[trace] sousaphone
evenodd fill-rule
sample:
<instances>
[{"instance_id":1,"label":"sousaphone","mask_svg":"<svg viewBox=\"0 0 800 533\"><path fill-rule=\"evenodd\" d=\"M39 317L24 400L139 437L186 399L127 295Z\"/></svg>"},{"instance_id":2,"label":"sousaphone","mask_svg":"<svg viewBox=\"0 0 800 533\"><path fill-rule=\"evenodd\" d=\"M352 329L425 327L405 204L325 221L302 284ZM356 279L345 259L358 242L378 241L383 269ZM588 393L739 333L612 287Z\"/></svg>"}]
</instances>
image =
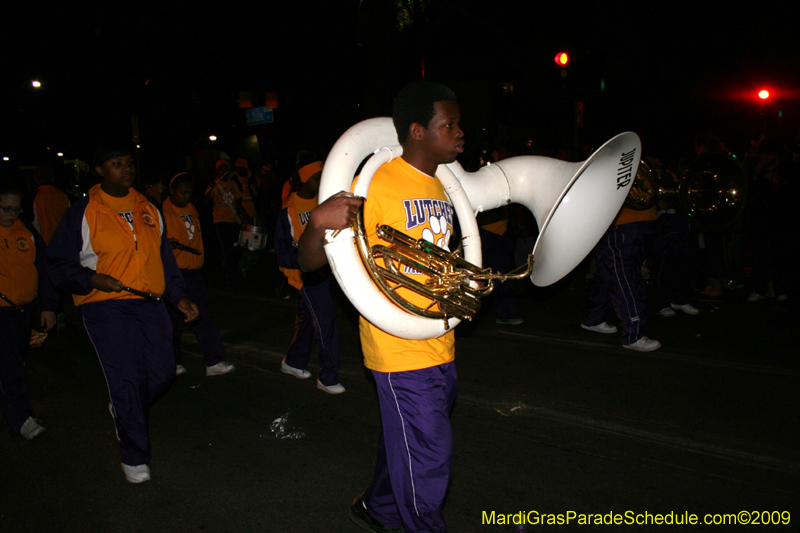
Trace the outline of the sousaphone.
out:
<instances>
[{"instance_id":1,"label":"sousaphone","mask_svg":"<svg viewBox=\"0 0 800 533\"><path fill-rule=\"evenodd\" d=\"M475 214L512 203L522 204L532 212L541 231L531 254L531 270L525 273L538 286L548 286L568 274L593 248L610 225L628 195L639 165L641 144L637 134L626 132L612 138L583 163L571 163L540 156L511 157L468 174L457 162L439 166L436 173L457 213L461 231L463 256L440 249L425 241L382 243L404 255L410 247L414 249L412 260L437 264L456 280L451 286L459 286L467 304L479 298L483 283L508 277L481 268L481 249ZM433 304L421 313L395 301L392 290L404 282L387 278L365 267L371 252L356 221L354 227L337 233L327 232L325 250L333 273L349 300L368 321L390 334L407 339L426 339L439 337L473 314L448 312L445 303L432 297ZM341 191L349 191L356 172L367 156L353 194L368 198L369 184L376 169L403 154L391 118L383 117L360 122L345 132L333 147L324 165L319 192L320 202ZM445 285L451 281L431 274L425 286ZM391 261L381 258L384 270L392 270ZM414 255L423 249L423 256Z\"/></svg>"}]
</instances>

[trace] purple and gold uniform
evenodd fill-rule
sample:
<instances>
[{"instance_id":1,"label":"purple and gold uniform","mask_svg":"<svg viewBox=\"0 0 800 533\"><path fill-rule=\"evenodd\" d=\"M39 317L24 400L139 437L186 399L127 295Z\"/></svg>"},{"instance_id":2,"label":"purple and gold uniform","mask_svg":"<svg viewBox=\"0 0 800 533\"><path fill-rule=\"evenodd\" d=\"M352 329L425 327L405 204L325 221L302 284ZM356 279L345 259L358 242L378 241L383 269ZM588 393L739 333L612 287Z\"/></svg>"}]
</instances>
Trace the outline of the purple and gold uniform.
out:
<instances>
[{"instance_id":1,"label":"purple and gold uniform","mask_svg":"<svg viewBox=\"0 0 800 533\"><path fill-rule=\"evenodd\" d=\"M241 189L242 207L246 213L251 219L255 217L256 213L255 205L253 196L253 192L249 184L249 174L248 177L243 177L237 176L236 178L238 181Z\"/></svg>"},{"instance_id":2,"label":"purple and gold uniform","mask_svg":"<svg viewBox=\"0 0 800 533\"><path fill-rule=\"evenodd\" d=\"M241 197L240 189L233 181L236 174L228 173L228 181L217 180L209 186L207 192L210 196L213 203L212 214L215 228L223 254L223 264L226 282L230 286L235 286L239 280L238 265L241 253L236 247L238 241L240 226L237 216L237 202Z\"/></svg>"},{"instance_id":3,"label":"purple and gold uniform","mask_svg":"<svg viewBox=\"0 0 800 533\"><path fill-rule=\"evenodd\" d=\"M199 215L195 207L190 203L182 208L174 205L168 197L162 204L162 209L168 238L177 240L180 244L191 247L200 252L201 256L177 248L172 250L181 273L185 281L189 299L196 303L200 312L199 318L191 323L192 329L201 347L207 367L210 367L226 359L221 334L210 319L210 309L206 286L201 271L204 261L204 250ZM172 318L173 336L173 346L176 363L180 363L181 353L181 335L184 316L179 310L170 307L169 311Z\"/></svg>"},{"instance_id":4,"label":"purple and gold uniform","mask_svg":"<svg viewBox=\"0 0 800 533\"><path fill-rule=\"evenodd\" d=\"M33 413L24 376L24 359L28 352L30 343L33 303L37 296L41 296L41 310L46 311L56 311L56 296L48 277L45 255L45 245L42 238L34 228L17 219L10 227L0 226L0 292L24 311L19 311L0 298L0 409L11 434L18 436L23 424Z\"/></svg>"},{"instance_id":5,"label":"purple and gold uniform","mask_svg":"<svg viewBox=\"0 0 800 533\"><path fill-rule=\"evenodd\" d=\"M238 186L231 180L236 179L234 175L226 181L219 180L215 183L209 186L210 190L209 193L213 202L212 216L215 224L222 223L233 223L238 225L236 214L236 202L242 195Z\"/></svg>"},{"instance_id":6,"label":"purple and gold uniform","mask_svg":"<svg viewBox=\"0 0 800 533\"><path fill-rule=\"evenodd\" d=\"M444 531L443 506L451 476L453 439L449 416L456 394L457 381L453 330L434 340L408 340L392 336L360 317L360 332L365 364L373 373L377 386L383 426L374 478L362 499L370 514L384 526L395 528L402 524L415 531ZM376 172L370 185L369 198L364 205L364 218L370 244L379 242L375 229L379 224L387 224L417 239L422 238L446 249L452 232L453 210L439 180L421 172L399 158L384 165ZM406 289L399 289L411 303L427 304L427 299ZM420 273L406 271L407 275L424 279Z\"/></svg>"},{"instance_id":7,"label":"purple and gold uniform","mask_svg":"<svg viewBox=\"0 0 800 533\"><path fill-rule=\"evenodd\" d=\"M285 274L290 284L297 289L297 311L294 337L286 355L285 364L297 369L305 369L310 359L312 339L316 342L320 363L319 381L327 387L339 384L338 370L340 365L339 332L336 322L334 305L330 292L330 281L328 272L302 273L299 268L296 245L305 229L310 217L310 212L318 205L318 197L304 199L293 193L289 197L278 218L275 239L275 245L280 270Z\"/></svg>"},{"instance_id":8,"label":"purple and gold uniform","mask_svg":"<svg viewBox=\"0 0 800 533\"><path fill-rule=\"evenodd\" d=\"M641 268L654 236L657 212L655 207L645 210L635 210L623 207L611 226L595 248L597 271L589 289L589 302L582 323L588 326L593 326L604 322L606 316L612 307L620 321L624 345L631 345L646 336L647 320L646 297L644 283L641 277Z\"/></svg>"},{"instance_id":9,"label":"purple and gold uniform","mask_svg":"<svg viewBox=\"0 0 800 533\"><path fill-rule=\"evenodd\" d=\"M242 208L250 219L254 218L256 214L256 210L254 201L253 192L250 186L250 181L252 174L249 169L249 165L246 158L238 158L235 163L235 173L232 177L232 180L236 180L236 184L239 188L241 195L241 200ZM245 175L240 175L240 169L244 169Z\"/></svg>"},{"instance_id":10,"label":"purple and gold uniform","mask_svg":"<svg viewBox=\"0 0 800 533\"><path fill-rule=\"evenodd\" d=\"M171 199L167 198L162 205L162 211L167 231L168 238L175 239L181 244L195 249L200 252L200 255L177 249L172 250L180 270L196 270L201 269L204 263L204 248L199 215L194 205L190 203L185 207L181 208L174 205Z\"/></svg>"},{"instance_id":11,"label":"purple and gold uniform","mask_svg":"<svg viewBox=\"0 0 800 533\"><path fill-rule=\"evenodd\" d=\"M127 286L161 296L174 305L186 297L185 285L167 240L162 217L157 208L143 195L131 189L124 198L109 196L97 184L89 192L88 196L75 203L67 212L58 227L48 251L52 279L56 285L72 292L75 303L80 309L84 324L97 352L109 389L110 409L114 418L123 463L127 465L149 464L150 452L148 425L150 407L168 390L175 376L175 362L172 350L172 329L164 301L155 302L127 292L105 292L92 288L92 276L97 273L112 276Z\"/></svg>"},{"instance_id":12,"label":"purple and gold uniform","mask_svg":"<svg viewBox=\"0 0 800 533\"><path fill-rule=\"evenodd\" d=\"M40 185L36 190L33 205L33 215L34 213L33 225L41 235L45 243L49 244L55 230L58 224L70 205L67 195L52 185Z\"/></svg>"}]
</instances>

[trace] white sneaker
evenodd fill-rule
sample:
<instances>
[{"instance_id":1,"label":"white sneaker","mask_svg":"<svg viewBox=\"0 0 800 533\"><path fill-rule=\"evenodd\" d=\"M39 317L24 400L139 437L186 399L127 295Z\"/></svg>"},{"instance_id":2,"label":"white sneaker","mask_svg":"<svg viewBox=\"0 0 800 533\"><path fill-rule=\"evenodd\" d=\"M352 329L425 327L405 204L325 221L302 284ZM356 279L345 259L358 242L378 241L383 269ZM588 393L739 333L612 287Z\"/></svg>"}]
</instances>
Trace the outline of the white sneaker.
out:
<instances>
[{"instance_id":1,"label":"white sneaker","mask_svg":"<svg viewBox=\"0 0 800 533\"><path fill-rule=\"evenodd\" d=\"M300 379L306 379L311 376L311 372L307 370L295 368L290 366L286 364L286 358L284 357L282 361L281 367L281 371L286 374L292 375Z\"/></svg>"},{"instance_id":2,"label":"white sneaker","mask_svg":"<svg viewBox=\"0 0 800 533\"><path fill-rule=\"evenodd\" d=\"M675 311L672 307L666 307L661 309L658 313L660 315L666 317L670 317L675 316L676 312Z\"/></svg>"},{"instance_id":3,"label":"white sneaker","mask_svg":"<svg viewBox=\"0 0 800 533\"><path fill-rule=\"evenodd\" d=\"M317 388L326 392L330 394L339 394L343 393L347 390L339 383L329 386L322 384L318 378L317 383Z\"/></svg>"},{"instance_id":4,"label":"white sneaker","mask_svg":"<svg viewBox=\"0 0 800 533\"><path fill-rule=\"evenodd\" d=\"M206 368L206 376L222 375L235 371L235 366L225 361L222 361L214 365Z\"/></svg>"},{"instance_id":5,"label":"white sneaker","mask_svg":"<svg viewBox=\"0 0 800 533\"><path fill-rule=\"evenodd\" d=\"M755 291L748 296L747 300L748 302L753 303L758 302L765 299L765 297Z\"/></svg>"},{"instance_id":6,"label":"white sneaker","mask_svg":"<svg viewBox=\"0 0 800 533\"><path fill-rule=\"evenodd\" d=\"M686 304L671 304L671 308L674 310L679 310L689 315L697 315L701 312L697 308L688 303Z\"/></svg>"},{"instance_id":7,"label":"white sneaker","mask_svg":"<svg viewBox=\"0 0 800 533\"><path fill-rule=\"evenodd\" d=\"M600 322L602 323L592 326L588 326L584 324L581 324L581 328L587 330L605 334L612 334L617 332L618 330L616 326L610 325L605 322Z\"/></svg>"},{"instance_id":8,"label":"white sneaker","mask_svg":"<svg viewBox=\"0 0 800 533\"><path fill-rule=\"evenodd\" d=\"M627 345L623 345L624 348L632 349L638 351L643 352L647 352L654 351L660 348L661 344L659 341L651 339L645 336L643 336L638 340L634 343Z\"/></svg>"},{"instance_id":9,"label":"white sneaker","mask_svg":"<svg viewBox=\"0 0 800 533\"><path fill-rule=\"evenodd\" d=\"M175 368L175 372L176 376L186 374L187 372L186 368L182 365L180 364L176 364Z\"/></svg>"},{"instance_id":10,"label":"white sneaker","mask_svg":"<svg viewBox=\"0 0 800 533\"><path fill-rule=\"evenodd\" d=\"M149 467L145 464L134 466L130 466L122 463L121 466L126 478L129 483L142 483L151 479Z\"/></svg>"},{"instance_id":11,"label":"white sneaker","mask_svg":"<svg viewBox=\"0 0 800 533\"><path fill-rule=\"evenodd\" d=\"M46 430L40 425L37 420L32 417L27 417L29 418L25 421L20 429L21 436L28 440L30 440L34 438Z\"/></svg>"}]
</instances>

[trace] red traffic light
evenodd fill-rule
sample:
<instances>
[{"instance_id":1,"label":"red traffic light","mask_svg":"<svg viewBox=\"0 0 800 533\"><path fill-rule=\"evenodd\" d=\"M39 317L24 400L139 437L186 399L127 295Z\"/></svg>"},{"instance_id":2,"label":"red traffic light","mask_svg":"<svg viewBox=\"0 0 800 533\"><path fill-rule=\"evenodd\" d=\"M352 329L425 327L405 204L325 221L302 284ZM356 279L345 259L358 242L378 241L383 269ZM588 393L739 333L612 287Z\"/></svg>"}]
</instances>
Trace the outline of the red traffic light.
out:
<instances>
[{"instance_id":1,"label":"red traffic light","mask_svg":"<svg viewBox=\"0 0 800 533\"><path fill-rule=\"evenodd\" d=\"M569 60L569 55L565 52L560 52L562 53L558 53L555 57L555 63L562 67L566 67L567 64Z\"/></svg>"},{"instance_id":2,"label":"red traffic light","mask_svg":"<svg viewBox=\"0 0 800 533\"><path fill-rule=\"evenodd\" d=\"M770 92L766 89L762 89L758 91L758 98L762 100L767 100L770 96Z\"/></svg>"}]
</instances>

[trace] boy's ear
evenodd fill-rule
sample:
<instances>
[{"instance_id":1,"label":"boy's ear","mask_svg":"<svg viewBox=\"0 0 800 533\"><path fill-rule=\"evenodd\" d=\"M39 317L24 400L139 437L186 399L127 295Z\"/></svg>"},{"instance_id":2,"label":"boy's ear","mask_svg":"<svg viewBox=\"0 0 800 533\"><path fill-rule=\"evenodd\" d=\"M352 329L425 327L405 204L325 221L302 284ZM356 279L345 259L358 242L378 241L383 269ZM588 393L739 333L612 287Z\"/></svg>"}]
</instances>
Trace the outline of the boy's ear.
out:
<instances>
[{"instance_id":1,"label":"boy's ear","mask_svg":"<svg viewBox=\"0 0 800 533\"><path fill-rule=\"evenodd\" d=\"M409 127L409 137L417 141L421 140L424 134L425 127L421 123L413 122Z\"/></svg>"}]
</instances>

